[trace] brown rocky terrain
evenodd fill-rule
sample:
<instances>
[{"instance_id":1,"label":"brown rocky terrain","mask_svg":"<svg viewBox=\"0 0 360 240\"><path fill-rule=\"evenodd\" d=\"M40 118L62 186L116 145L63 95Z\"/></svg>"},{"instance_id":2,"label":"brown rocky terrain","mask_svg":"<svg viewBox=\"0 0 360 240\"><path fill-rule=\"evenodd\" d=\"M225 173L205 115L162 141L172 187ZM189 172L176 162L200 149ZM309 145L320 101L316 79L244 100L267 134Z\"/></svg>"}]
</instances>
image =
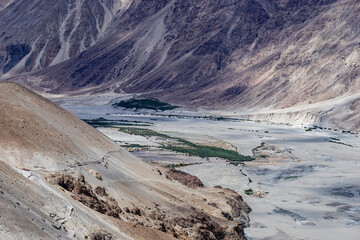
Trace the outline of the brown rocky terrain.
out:
<instances>
[{"instance_id":1,"label":"brown rocky terrain","mask_svg":"<svg viewBox=\"0 0 360 240\"><path fill-rule=\"evenodd\" d=\"M115 1L111 0L105 1L93 0L87 1L77 0L73 1L57 0L43 1L39 0L21 1L10 1L0 2L0 27L1 31L0 36L0 68L3 74L10 72L15 73L32 71L50 66L66 60L77 55L96 43L104 34L113 20L117 12L119 14L128 7L128 1Z\"/></svg>"},{"instance_id":2,"label":"brown rocky terrain","mask_svg":"<svg viewBox=\"0 0 360 240\"><path fill-rule=\"evenodd\" d=\"M188 187L193 188L197 188L202 187L204 186L202 182L195 176L193 176L182 171L174 169L170 169L170 170L166 172L166 176L168 179L177 181Z\"/></svg>"},{"instance_id":3,"label":"brown rocky terrain","mask_svg":"<svg viewBox=\"0 0 360 240\"><path fill-rule=\"evenodd\" d=\"M229 189L201 187L193 188L194 184L199 185L199 180L185 173L167 178L163 168L146 164L123 149L84 122L44 98L17 84L1 82L0 87L0 172L0 239L7 239L223 239L244 239L244 228L249 222L247 214L250 210L239 194ZM192 184L190 188L180 183L183 179Z\"/></svg>"},{"instance_id":4,"label":"brown rocky terrain","mask_svg":"<svg viewBox=\"0 0 360 240\"><path fill-rule=\"evenodd\" d=\"M51 23L55 21L53 30L55 38L46 44L51 51L47 51L41 37L46 31L40 27L38 41L28 39L25 28L38 29L45 18L25 24L23 30L18 25L29 18L28 14L21 15L15 12L15 7L32 1L21 1L17 4L12 3L1 11L0 26L1 38L3 78L24 83L28 86L41 92L79 94L84 93L113 92L141 93L193 109L200 107L252 115L262 113L258 118L291 122L295 120L294 115L307 115L306 121L334 125L346 129L359 130L359 123L351 121L359 112L357 106L360 75L359 49L360 33L358 26L360 11L360 3L356 0L285 0L197 1L182 0L144 1L90 1L76 1L78 8L70 4L66 11L65 1L58 1L47 12L40 8L44 4L34 5L34 10L49 13L64 8L62 17L52 17ZM82 23L68 38L65 29L74 9L84 9L86 5L97 24ZM115 14L106 27L101 13L111 11ZM63 45L69 49L67 56L61 59ZM347 112L342 115L335 108L341 104ZM42 51L42 65L33 60ZM80 19L86 16L89 11L81 10ZM100 34L97 25L102 26L107 30ZM302 110L310 105L311 111ZM285 115L277 112L284 109ZM325 102L336 98L332 103ZM295 106L302 109L290 109ZM50 28L50 22L45 29Z\"/></svg>"}]
</instances>

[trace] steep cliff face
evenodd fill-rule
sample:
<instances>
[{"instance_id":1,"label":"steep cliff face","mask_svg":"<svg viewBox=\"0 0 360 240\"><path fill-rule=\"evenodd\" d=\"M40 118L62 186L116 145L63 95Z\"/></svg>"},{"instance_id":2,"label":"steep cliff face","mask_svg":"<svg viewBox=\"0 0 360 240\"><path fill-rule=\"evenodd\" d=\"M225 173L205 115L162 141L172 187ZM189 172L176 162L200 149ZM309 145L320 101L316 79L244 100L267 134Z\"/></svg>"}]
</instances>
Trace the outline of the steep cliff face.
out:
<instances>
[{"instance_id":1,"label":"steep cliff face","mask_svg":"<svg viewBox=\"0 0 360 240\"><path fill-rule=\"evenodd\" d=\"M11 3L11 2L15 0L4 0L0 2L0 10L1 10Z\"/></svg>"},{"instance_id":2,"label":"steep cliff face","mask_svg":"<svg viewBox=\"0 0 360 240\"><path fill-rule=\"evenodd\" d=\"M78 0L74 1L62 0L59 1L55 0L46 1L38 0L32 0L28 1L6 1L1 3L0 8L0 67L2 74L11 73L27 72L47 67L66 60L80 53L96 43L104 34L112 22L115 15L120 15L128 6L128 1L117 1L109 0L105 1L93 0L88 1Z\"/></svg>"},{"instance_id":3,"label":"steep cliff face","mask_svg":"<svg viewBox=\"0 0 360 240\"><path fill-rule=\"evenodd\" d=\"M74 20L76 27L70 29L83 29L77 26L88 26L77 35L77 30L69 34L64 30L59 36L65 44L57 45L60 50L51 47L48 53L41 55L50 60L41 68L30 57L34 52L34 45L22 40L14 41L10 39L3 45L4 53L2 59L3 70L12 72L6 75L13 80L25 83L31 87L57 93L86 91L91 92L107 91L143 93L174 103L192 107L204 106L211 109L250 110L267 108L278 109L299 105L311 104L341 96L350 95L358 91L360 78L359 54L360 31L357 25L360 20L360 2L355 0L316 0L308 1L292 0L276 1L272 0L208 1L177 0L147 1L133 0L113 3L107 2L87 1L78 5L82 7L89 5L95 23L91 24L88 16L84 20ZM64 10L62 26L55 29L66 29L71 18L70 10ZM102 13L108 13L104 9L114 12L112 21L101 20ZM20 66L19 72L42 69L29 75L13 75ZM67 45L65 57L60 57L63 50ZM6 13L14 3L9 5L2 12ZM85 10L81 10L81 17L86 16ZM1 39L8 38L8 31ZM56 8L62 9L60 1ZM96 6L104 11L95 11ZM15 25L10 20L8 26ZM13 34L21 39L21 34ZM40 26L34 21L33 26ZM76 13L76 7L71 8ZM26 62L33 62L34 66Z\"/></svg>"}]
</instances>

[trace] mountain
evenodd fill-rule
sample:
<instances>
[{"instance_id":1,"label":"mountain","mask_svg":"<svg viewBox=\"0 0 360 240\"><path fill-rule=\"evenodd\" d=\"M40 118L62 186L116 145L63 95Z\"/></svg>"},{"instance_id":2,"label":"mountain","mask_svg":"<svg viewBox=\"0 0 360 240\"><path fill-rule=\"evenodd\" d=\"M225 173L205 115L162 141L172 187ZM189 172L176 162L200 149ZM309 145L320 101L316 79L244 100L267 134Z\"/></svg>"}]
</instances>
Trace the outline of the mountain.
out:
<instances>
[{"instance_id":1,"label":"mountain","mask_svg":"<svg viewBox=\"0 0 360 240\"><path fill-rule=\"evenodd\" d=\"M10 73L27 72L48 67L69 59L77 55L90 47L103 37L106 31L116 15L127 9L128 5L127 0L119 1L104 1L96 0L84 1L80 0L72 1L63 0L59 1L55 0L45 1L40 0L20 1L9 1L1 2L0 27L1 31L0 38L0 52L1 50L0 66L3 74Z\"/></svg>"},{"instance_id":2,"label":"mountain","mask_svg":"<svg viewBox=\"0 0 360 240\"><path fill-rule=\"evenodd\" d=\"M44 1L19 1L11 3L1 11L0 24L2 55L2 79L21 82L38 91L78 94L115 91L121 93L140 93L189 108L204 108L239 112L254 117L254 114L263 113L271 120L282 119L286 121L295 121L288 113L292 111L292 115L309 115L305 121L312 123L317 122L357 130L359 124L342 125L343 121L331 120L330 116L337 115L331 110L340 104L346 106L349 113L340 118L347 119L359 112L353 101L358 102L357 93L359 89L360 73L359 56L360 30L357 25L360 20L360 3L356 0L281 0L232 0L226 1L184 0L134 1L79 1L72 5L66 1L57 1L46 10ZM53 30L55 45L48 41L49 51L44 47L36 47L37 42L41 42L43 34L50 37L52 22L55 26ZM21 13L27 9L19 6L33 2L33 11ZM41 29L30 35L24 34L28 28ZM73 16L79 17L74 25L67 24ZM287 108L285 118L277 113ZM303 111L307 106L312 106L313 111ZM82 10L76 15L76 9L85 9L85 5L89 11ZM111 17L100 17L109 12ZM40 17L28 16L33 12ZM62 49L68 49L64 57L63 53ZM336 101L326 102L336 97ZM51 12L56 11L61 17Z\"/></svg>"},{"instance_id":3,"label":"mountain","mask_svg":"<svg viewBox=\"0 0 360 240\"><path fill-rule=\"evenodd\" d=\"M7 239L189 239L244 239L243 227L249 224L248 214L250 209L239 194L229 189L204 187L197 178L182 172L149 165L138 159L93 128L73 115L44 98L17 84L0 82L0 181L0 239Z\"/></svg>"}]
</instances>

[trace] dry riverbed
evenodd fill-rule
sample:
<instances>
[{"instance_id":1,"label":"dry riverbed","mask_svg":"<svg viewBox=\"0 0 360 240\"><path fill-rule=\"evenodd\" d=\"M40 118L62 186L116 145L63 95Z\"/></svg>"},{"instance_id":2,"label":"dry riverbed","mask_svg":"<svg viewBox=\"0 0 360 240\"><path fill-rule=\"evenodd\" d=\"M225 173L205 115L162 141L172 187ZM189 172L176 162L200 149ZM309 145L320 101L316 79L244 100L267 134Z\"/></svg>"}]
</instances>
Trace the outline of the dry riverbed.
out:
<instances>
[{"instance_id":1,"label":"dry riverbed","mask_svg":"<svg viewBox=\"0 0 360 240\"><path fill-rule=\"evenodd\" d=\"M105 101L100 104L94 104L94 101L84 101L78 106L76 100L69 101L61 100L62 106L84 119L95 119L101 117L111 120L122 121L122 124L147 124L141 128L147 128L169 136L184 139L191 142L235 150L244 155L254 156L256 160L240 164L232 164L220 158L202 158L159 148L163 141L169 141L159 136L149 137L129 134L119 131L118 127L99 127L98 129L121 145L138 146L127 148L145 161L176 167L200 178L205 185L212 186L219 185L233 189L243 195L252 209L250 216L251 224L245 231L248 239L360 239L360 175L358 174L360 166L360 142L358 136L354 134L318 128L308 131L303 127L295 127L248 121L207 118L184 117L185 113L181 113L181 117L160 116L150 115L156 112L133 112L112 109Z\"/></svg>"}]
</instances>

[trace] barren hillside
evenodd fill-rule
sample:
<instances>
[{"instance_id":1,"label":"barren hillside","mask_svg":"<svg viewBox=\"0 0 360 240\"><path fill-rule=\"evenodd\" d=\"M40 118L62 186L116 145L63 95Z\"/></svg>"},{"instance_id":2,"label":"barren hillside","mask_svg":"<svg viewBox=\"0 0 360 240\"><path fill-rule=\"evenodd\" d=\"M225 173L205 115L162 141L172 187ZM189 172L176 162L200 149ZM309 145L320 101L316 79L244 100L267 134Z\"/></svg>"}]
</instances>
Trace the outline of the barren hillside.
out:
<instances>
[{"instance_id":1,"label":"barren hillside","mask_svg":"<svg viewBox=\"0 0 360 240\"><path fill-rule=\"evenodd\" d=\"M204 187L196 178L184 173L171 172L158 166L148 165L121 148L96 130L61 108L27 89L14 83L0 83L0 213L0 239L163 239L244 239L243 226L248 225L249 220L247 214L250 210L248 206L236 192L228 189ZM184 179L192 185L185 186L173 179Z\"/></svg>"},{"instance_id":2,"label":"barren hillside","mask_svg":"<svg viewBox=\"0 0 360 240\"><path fill-rule=\"evenodd\" d=\"M2 60L3 78L24 83L28 86L39 91L75 94L105 92L114 92L141 93L189 108L203 108L244 112L264 113L270 110L277 114L277 109L285 109L295 106L314 106L315 112L307 113L314 119L324 111L330 114L322 116L326 123L331 115L338 115L331 110L343 101L335 102L323 109L315 109L318 103L339 97L348 98L359 91L360 69L360 31L358 25L360 13L360 3L356 0L313 0L309 1L293 0L190 1L186 0L142 1L132 1L76 2L79 9L100 7L99 16L93 25L88 24L86 30L80 30L91 35L80 34L85 47L79 48L79 42L68 41L60 25L68 26L65 16L72 17L71 12L77 12L75 7L65 11L61 18L51 16L58 26L54 28L54 33L64 44L58 44L55 48L49 40L48 46L52 49L53 54L46 52L46 48L36 48L35 40L27 41L28 37L15 31L27 15L21 16L14 12L15 4L11 4L2 10L0 16L19 16L11 22L7 17L0 26L1 38L0 47L4 49ZM114 8L103 8L105 4L123 10L115 12L112 19L105 27L105 17L100 14ZM56 59L47 64L39 65L39 61L33 61L35 55L41 50L45 59ZM40 8L41 4L34 6L34 11L40 11L40 16L62 7L55 5L47 11ZM42 16L38 21L31 21L32 28L38 29L44 20ZM70 47L65 58L59 58L65 46ZM341 117L346 119L359 112L356 109ZM69 39L76 39L77 30L74 30ZM107 30L101 34L98 26L104 26ZM351 124L342 127L359 130ZM288 115L286 121L294 121ZM333 124L342 124L337 119ZM346 102L347 109L352 102ZM87 16L84 11L79 16ZM299 114L306 115L306 111Z\"/></svg>"},{"instance_id":3,"label":"barren hillside","mask_svg":"<svg viewBox=\"0 0 360 240\"><path fill-rule=\"evenodd\" d=\"M115 15L119 16L126 10L129 4L130 0L121 0L117 1L109 0L105 1L91 0L84 1L80 0L70 1L60 0L50 0L46 1L38 0L14 1L9 0L0 2L0 67L2 74L13 74L41 69L69 59L77 55L96 43L100 39L104 36L109 27L112 23Z\"/></svg>"}]
</instances>

